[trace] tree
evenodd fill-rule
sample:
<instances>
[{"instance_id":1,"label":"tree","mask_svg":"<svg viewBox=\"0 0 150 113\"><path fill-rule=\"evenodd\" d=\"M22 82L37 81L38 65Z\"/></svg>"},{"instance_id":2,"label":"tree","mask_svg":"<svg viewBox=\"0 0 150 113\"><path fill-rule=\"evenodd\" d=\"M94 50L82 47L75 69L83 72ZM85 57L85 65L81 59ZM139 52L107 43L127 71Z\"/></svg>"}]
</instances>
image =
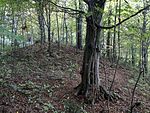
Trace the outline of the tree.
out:
<instances>
[{"instance_id":1,"label":"tree","mask_svg":"<svg viewBox=\"0 0 150 113\"><path fill-rule=\"evenodd\" d=\"M110 46L111 46L110 42L111 38L111 32L109 28L108 32L106 46L107 46L106 49L106 55L108 59L110 59L110 55L111 53L110 48L111 50ZM109 27L111 23L111 19L112 11L111 2L110 1L109 8L108 21L108 25Z\"/></svg>"},{"instance_id":2,"label":"tree","mask_svg":"<svg viewBox=\"0 0 150 113\"><path fill-rule=\"evenodd\" d=\"M48 48L49 56L51 56L51 51L52 53L51 48L51 6L49 2L45 8L46 14L47 26L48 32L47 36L48 34Z\"/></svg>"},{"instance_id":3,"label":"tree","mask_svg":"<svg viewBox=\"0 0 150 113\"><path fill-rule=\"evenodd\" d=\"M59 25L58 12L56 12L56 20L57 32L57 36L58 40L57 38L58 43L58 47L60 50L60 38L59 31L60 33Z\"/></svg>"},{"instance_id":4,"label":"tree","mask_svg":"<svg viewBox=\"0 0 150 113\"><path fill-rule=\"evenodd\" d=\"M83 62L81 74L81 80L82 80L80 84L76 87L77 91L77 95L83 95L86 97L90 96L91 97L92 97L92 102L94 102L93 100L95 100L99 94L100 93L104 93L104 97L107 98L108 98L108 95L104 89L101 85L100 83L99 72L99 54L100 50L99 45L100 35L101 29L98 29L95 24L95 23L100 24L100 21L101 23L103 13L106 0L100 0L102 1L96 0L89 0L91 1L85 0L85 2L88 6L88 13L90 14L86 19L87 24L86 31L85 47L84 52Z\"/></svg>"},{"instance_id":5,"label":"tree","mask_svg":"<svg viewBox=\"0 0 150 113\"><path fill-rule=\"evenodd\" d=\"M116 61L116 27L114 27L114 30L113 41L112 40L113 44L112 55L112 60L113 62ZM118 0L116 0L117 3L115 5L115 14L114 21L114 25L116 25L117 17L117 12L118 4Z\"/></svg>"},{"instance_id":6,"label":"tree","mask_svg":"<svg viewBox=\"0 0 150 113\"><path fill-rule=\"evenodd\" d=\"M76 43L77 49L82 49L82 16L81 12L78 16L77 14L76 21ZM83 11L82 10L82 5L83 7L82 3L82 2L83 1L79 0L79 10ZM75 1L75 6L77 10L77 1Z\"/></svg>"},{"instance_id":7,"label":"tree","mask_svg":"<svg viewBox=\"0 0 150 113\"><path fill-rule=\"evenodd\" d=\"M143 20L142 33L141 49L141 69L143 69L144 73L147 74L148 72L148 64L147 66L148 62L148 48L147 45L148 47L147 42L146 38L148 38L143 35L146 33L146 29L147 21L146 20L147 10L146 10L144 11L143 12L143 18L144 16ZM148 1L143 0L144 4L144 8L146 6L147 2Z\"/></svg>"},{"instance_id":8,"label":"tree","mask_svg":"<svg viewBox=\"0 0 150 113\"><path fill-rule=\"evenodd\" d=\"M45 30L45 24L44 19L45 21L44 14L44 2L42 1L37 1L38 6L37 10L38 16L39 25L41 38L41 44L45 43L46 39Z\"/></svg>"}]
</instances>

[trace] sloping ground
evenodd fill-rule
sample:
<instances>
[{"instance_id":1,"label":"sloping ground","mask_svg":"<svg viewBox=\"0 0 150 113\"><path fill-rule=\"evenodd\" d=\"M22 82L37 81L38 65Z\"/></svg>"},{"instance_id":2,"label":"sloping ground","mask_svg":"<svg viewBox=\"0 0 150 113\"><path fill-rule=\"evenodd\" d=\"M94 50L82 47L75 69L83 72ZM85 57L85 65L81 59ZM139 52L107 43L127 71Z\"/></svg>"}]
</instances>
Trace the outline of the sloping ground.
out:
<instances>
[{"instance_id":1,"label":"sloping ground","mask_svg":"<svg viewBox=\"0 0 150 113\"><path fill-rule=\"evenodd\" d=\"M0 113L87 113L127 113L130 106L131 97L131 93L133 86L134 80L130 84L132 74L131 71L127 69L122 66L118 66L117 69L110 63L106 60L101 60L100 73L101 82L104 87L108 89L113 79L113 76L116 75L112 90L121 97L121 99L111 102L105 100L101 100L93 106L89 105L83 103L83 97L80 96L78 97L74 95L75 93L74 89L80 82L80 70L82 63L82 51L76 51L76 49L69 47L62 47L59 51L56 44L52 44L52 48L53 52L50 58L47 52L47 46L42 47L38 44L25 48L19 49L1 58L0 79ZM140 106L133 110L140 113L150 113L150 89L142 90L138 89L135 96L135 102L141 102Z\"/></svg>"}]
</instances>

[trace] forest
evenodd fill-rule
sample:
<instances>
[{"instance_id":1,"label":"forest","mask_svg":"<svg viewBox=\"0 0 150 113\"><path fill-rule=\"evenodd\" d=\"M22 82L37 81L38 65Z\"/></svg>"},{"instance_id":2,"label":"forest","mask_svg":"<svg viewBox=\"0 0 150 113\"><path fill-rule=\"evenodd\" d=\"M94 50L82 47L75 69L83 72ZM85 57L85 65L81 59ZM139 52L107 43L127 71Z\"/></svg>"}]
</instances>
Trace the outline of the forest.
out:
<instances>
[{"instance_id":1,"label":"forest","mask_svg":"<svg viewBox=\"0 0 150 113\"><path fill-rule=\"evenodd\" d=\"M0 0L0 113L150 113L150 0Z\"/></svg>"}]
</instances>

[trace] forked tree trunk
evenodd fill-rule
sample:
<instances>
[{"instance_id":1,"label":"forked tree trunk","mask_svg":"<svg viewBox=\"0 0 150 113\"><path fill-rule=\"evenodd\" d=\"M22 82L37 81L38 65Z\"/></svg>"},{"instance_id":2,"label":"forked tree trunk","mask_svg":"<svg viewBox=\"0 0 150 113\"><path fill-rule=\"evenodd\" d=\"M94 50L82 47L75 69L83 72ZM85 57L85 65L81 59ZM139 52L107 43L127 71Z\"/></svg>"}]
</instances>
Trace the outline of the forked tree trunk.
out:
<instances>
[{"instance_id":1,"label":"forked tree trunk","mask_svg":"<svg viewBox=\"0 0 150 113\"><path fill-rule=\"evenodd\" d=\"M100 23L102 19L103 11L98 11L96 7L98 6L101 10L104 10L105 2L105 0L91 0L90 2L86 2L88 5L88 12L92 12L92 15L88 17L87 18L86 38L85 43L85 48L84 53L83 64L81 74L81 80L82 80L80 84L77 88L77 95L83 95L86 97L92 97L92 100L97 98L98 91L99 92L103 92L105 91L103 87L100 86L99 73L99 43L100 33L101 29L98 29L95 25L95 23L100 24Z\"/></svg>"}]
</instances>

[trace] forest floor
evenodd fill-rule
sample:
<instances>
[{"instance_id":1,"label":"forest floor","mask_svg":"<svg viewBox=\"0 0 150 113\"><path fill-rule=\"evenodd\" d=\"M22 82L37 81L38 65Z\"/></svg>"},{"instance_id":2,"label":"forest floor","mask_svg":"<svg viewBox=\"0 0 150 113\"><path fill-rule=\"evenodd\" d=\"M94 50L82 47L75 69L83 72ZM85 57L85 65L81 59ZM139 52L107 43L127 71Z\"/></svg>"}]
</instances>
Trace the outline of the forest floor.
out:
<instances>
[{"instance_id":1,"label":"forest floor","mask_svg":"<svg viewBox=\"0 0 150 113\"><path fill-rule=\"evenodd\" d=\"M1 61L0 68L0 113L127 113L130 106L132 91L138 75L138 73L131 68L121 65L116 66L111 64L108 60L104 59L100 61L100 76L102 84L106 89L108 89L112 81L116 69L116 75L114 84L111 90L122 98L112 102L105 100L101 100L93 105L85 104L84 99L80 96L76 96L74 88L80 83L80 72L82 63L83 51L76 51L76 49L72 47L61 47L60 51L55 43L51 46L53 51L50 57L47 51L47 46L42 47L38 44L19 49L0 57ZM134 98L134 102L139 102L142 104L134 109L134 113L150 113L150 85L142 76L142 79L138 85L138 87L136 90Z\"/></svg>"}]
</instances>

